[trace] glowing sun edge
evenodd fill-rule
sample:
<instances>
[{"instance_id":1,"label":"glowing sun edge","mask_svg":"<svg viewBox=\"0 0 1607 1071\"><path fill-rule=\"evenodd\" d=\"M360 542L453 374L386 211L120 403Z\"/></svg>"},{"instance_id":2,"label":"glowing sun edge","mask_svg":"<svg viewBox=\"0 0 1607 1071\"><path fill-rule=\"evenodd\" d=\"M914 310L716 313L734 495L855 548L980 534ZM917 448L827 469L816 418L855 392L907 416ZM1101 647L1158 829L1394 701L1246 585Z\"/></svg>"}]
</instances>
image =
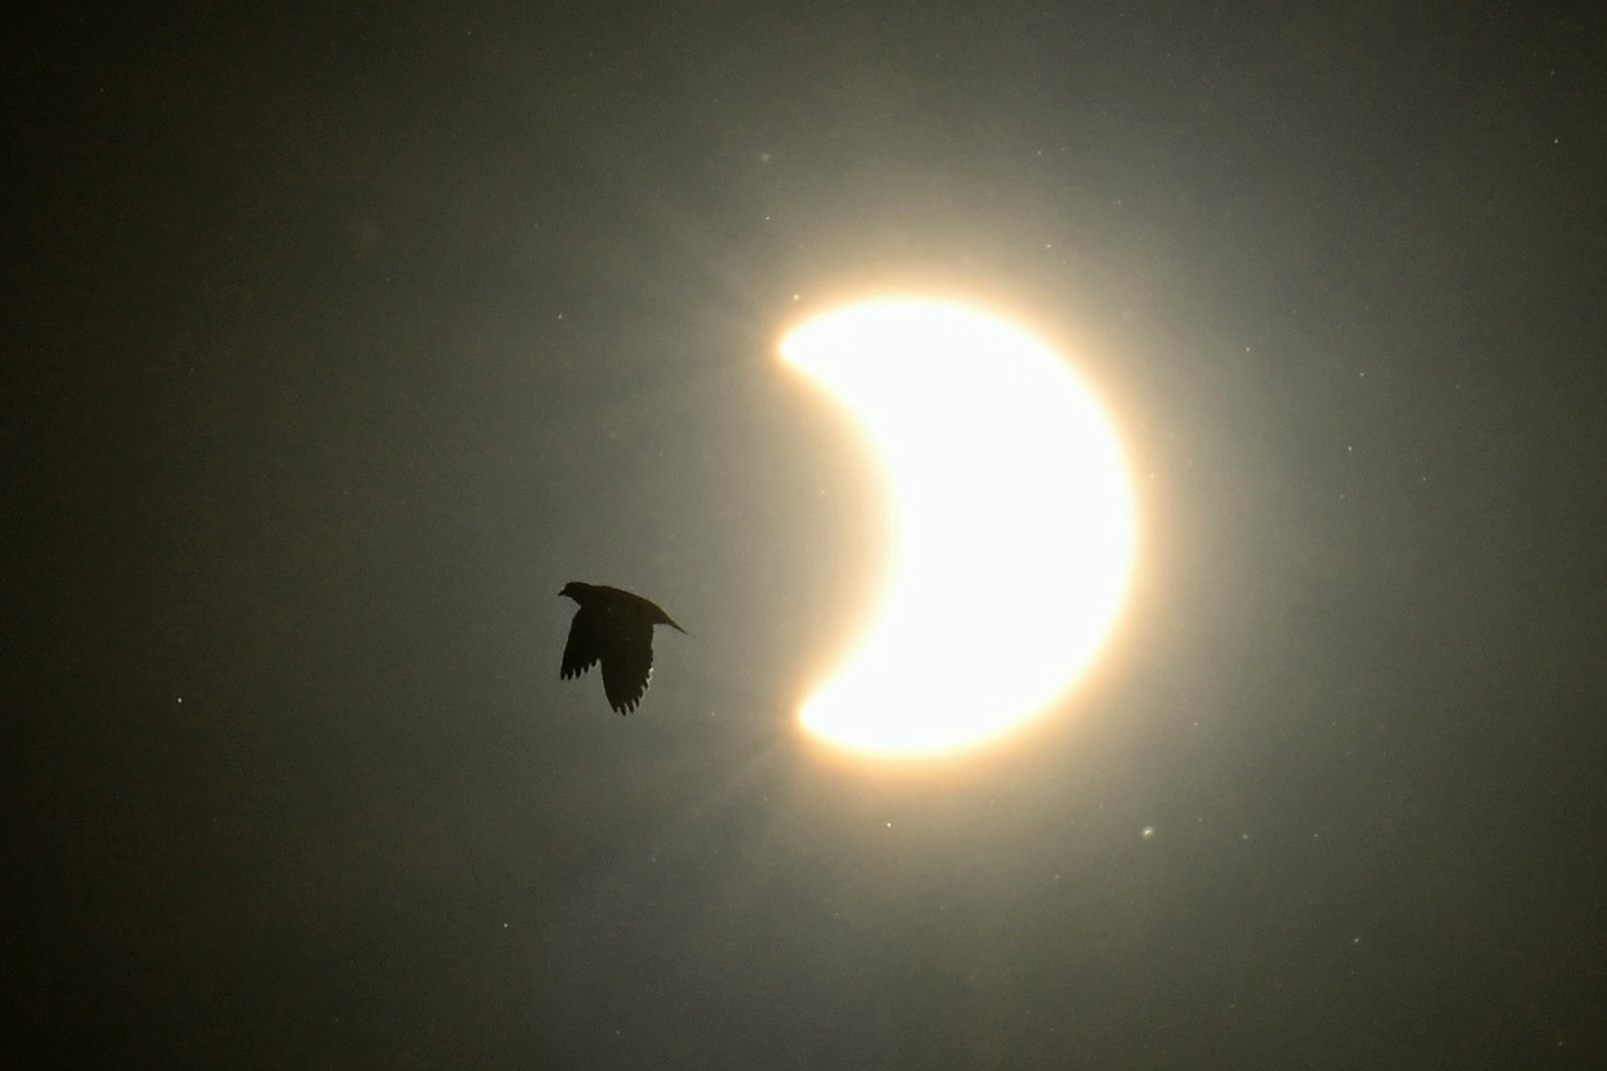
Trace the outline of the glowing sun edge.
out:
<instances>
[{"instance_id":1,"label":"glowing sun edge","mask_svg":"<svg viewBox=\"0 0 1607 1071\"><path fill-rule=\"evenodd\" d=\"M804 703L799 715L806 730L851 751L890 757L932 756L997 737L1037 715L1071 685L1098 651L1117 615L1132 567L1134 511L1127 471L1116 436L1099 406L1065 361L1033 337L1007 323L963 306L918 299L891 299L860 304L818 316L789 333L780 345L783 358L852 409L881 452L894 502L894 557L877 622L839 670Z\"/></svg>"}]
</instances>

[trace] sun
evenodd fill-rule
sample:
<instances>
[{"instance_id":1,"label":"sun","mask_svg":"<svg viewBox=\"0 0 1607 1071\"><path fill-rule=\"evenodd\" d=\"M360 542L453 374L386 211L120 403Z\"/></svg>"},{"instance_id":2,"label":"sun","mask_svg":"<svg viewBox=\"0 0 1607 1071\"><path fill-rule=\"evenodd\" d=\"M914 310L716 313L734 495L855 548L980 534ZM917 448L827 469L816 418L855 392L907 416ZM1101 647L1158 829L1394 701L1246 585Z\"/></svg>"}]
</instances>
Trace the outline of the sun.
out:
<instances>
[{"instance_id":1,"label":"sun","mask_svg":"<svg viewBox=\"0 0 1607 1071\"><path fill-rule=\"evenodd\" d=\"M888 298L819 314L785 335L781 356L853 412L878 448L890 489L893 556L876 618L857 647L804 704L799 715L808 732L851 751L890 757L936 756L996 738L1044 711L1070 686L1096 655L1115 620L1132 571L1135 522L1132 489L1115 431L1097 401L1066 361L1024 329L972 307L919 298Z\"/></svg>"}]
</instances>

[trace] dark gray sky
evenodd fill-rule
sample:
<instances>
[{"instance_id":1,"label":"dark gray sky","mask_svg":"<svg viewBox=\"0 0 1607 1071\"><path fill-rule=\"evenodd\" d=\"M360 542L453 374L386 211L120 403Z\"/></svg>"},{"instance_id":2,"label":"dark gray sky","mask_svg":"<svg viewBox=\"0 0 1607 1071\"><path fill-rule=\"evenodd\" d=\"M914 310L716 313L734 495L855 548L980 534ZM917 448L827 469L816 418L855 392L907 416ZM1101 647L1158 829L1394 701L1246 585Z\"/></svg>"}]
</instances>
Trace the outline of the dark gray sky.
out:
<instances>
[{"instance_id":1,"label":"dark gray sky","mask_svg":"<svg viewBox=\"0 0 1607 1071\"><path fill-rule=\"evenodd\" d=\"M6 1062L26 1068L1245 1068L1598 1067L1607 1064L1607 728L1603 722L1607 115L1602 39L1585 5L834 3L490 4L178 5L164 16L68 4L7 31L3 291L4 682L0 962ZM1148 537L1121 638L1092 680L1027 741L930 772L843 766L802 744L790 712L871 604L878 561L879 491L847 418L775 362L777 332L800 313L881 285L936 286L1010 309L1074 349L1131 449ZM655 684L636 716L612 715L597 680L557 681L572 578L639 589L697 635L661 634Z\"/></svg>"}]
</instances>

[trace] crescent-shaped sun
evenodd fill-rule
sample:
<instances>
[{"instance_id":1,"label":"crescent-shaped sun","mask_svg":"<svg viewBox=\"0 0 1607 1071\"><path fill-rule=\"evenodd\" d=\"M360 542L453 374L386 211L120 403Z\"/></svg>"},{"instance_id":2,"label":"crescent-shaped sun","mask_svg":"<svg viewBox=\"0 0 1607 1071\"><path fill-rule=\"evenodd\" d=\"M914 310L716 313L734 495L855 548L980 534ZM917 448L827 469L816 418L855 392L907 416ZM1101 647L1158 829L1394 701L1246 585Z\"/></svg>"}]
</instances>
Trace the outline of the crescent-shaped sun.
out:
<instances>
[{"instance_id":1,"label":"crescent-shaped sun","mask_svg":"<svg viewBox=\"0 0 1607 1071\"><path fill-rule=\"evenodd\" d=\"M877 622L839 668L804 704L799 715L808 732L857 753L909 757L943 754L999 736L1043 711L1070 686L1095 656L1116 618L1132 567L1135 522L1132 491L1117 437L1098 403L1065 361L1026 331L973 308L925 299L882 299L821 314L787 333L781 356L851 409L881 453L894 505L894 555Z\"/></svg>"}]
</instances>

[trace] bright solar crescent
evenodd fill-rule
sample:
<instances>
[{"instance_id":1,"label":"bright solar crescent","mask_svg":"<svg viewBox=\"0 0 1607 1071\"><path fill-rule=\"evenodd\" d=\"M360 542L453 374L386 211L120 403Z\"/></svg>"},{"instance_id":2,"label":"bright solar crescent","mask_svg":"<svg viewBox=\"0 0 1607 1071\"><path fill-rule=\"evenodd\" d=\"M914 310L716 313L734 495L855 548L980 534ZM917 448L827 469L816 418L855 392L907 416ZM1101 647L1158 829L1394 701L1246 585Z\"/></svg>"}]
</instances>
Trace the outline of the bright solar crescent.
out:
<instances>
[{"instance_id":1,"label":"bright solar crescent","mask_svg":"<svg viewBox=\"0 0 1607 1071\"><path fill-rule=\"evenodd\" d=\"M889 490L892 558L875 618L838 668L802 705L800 720L810 733L849 751L887 757L933 757L996 738L1050 708L1094 659L1116 619L1133 565L1134 499L1118 440L1100 406L1067 362L1029 332L977 309L933 300L887 298L823 313L792 330L781 343L782 357L854 414L879 452Z\"/></svg>"}]
</instances>

